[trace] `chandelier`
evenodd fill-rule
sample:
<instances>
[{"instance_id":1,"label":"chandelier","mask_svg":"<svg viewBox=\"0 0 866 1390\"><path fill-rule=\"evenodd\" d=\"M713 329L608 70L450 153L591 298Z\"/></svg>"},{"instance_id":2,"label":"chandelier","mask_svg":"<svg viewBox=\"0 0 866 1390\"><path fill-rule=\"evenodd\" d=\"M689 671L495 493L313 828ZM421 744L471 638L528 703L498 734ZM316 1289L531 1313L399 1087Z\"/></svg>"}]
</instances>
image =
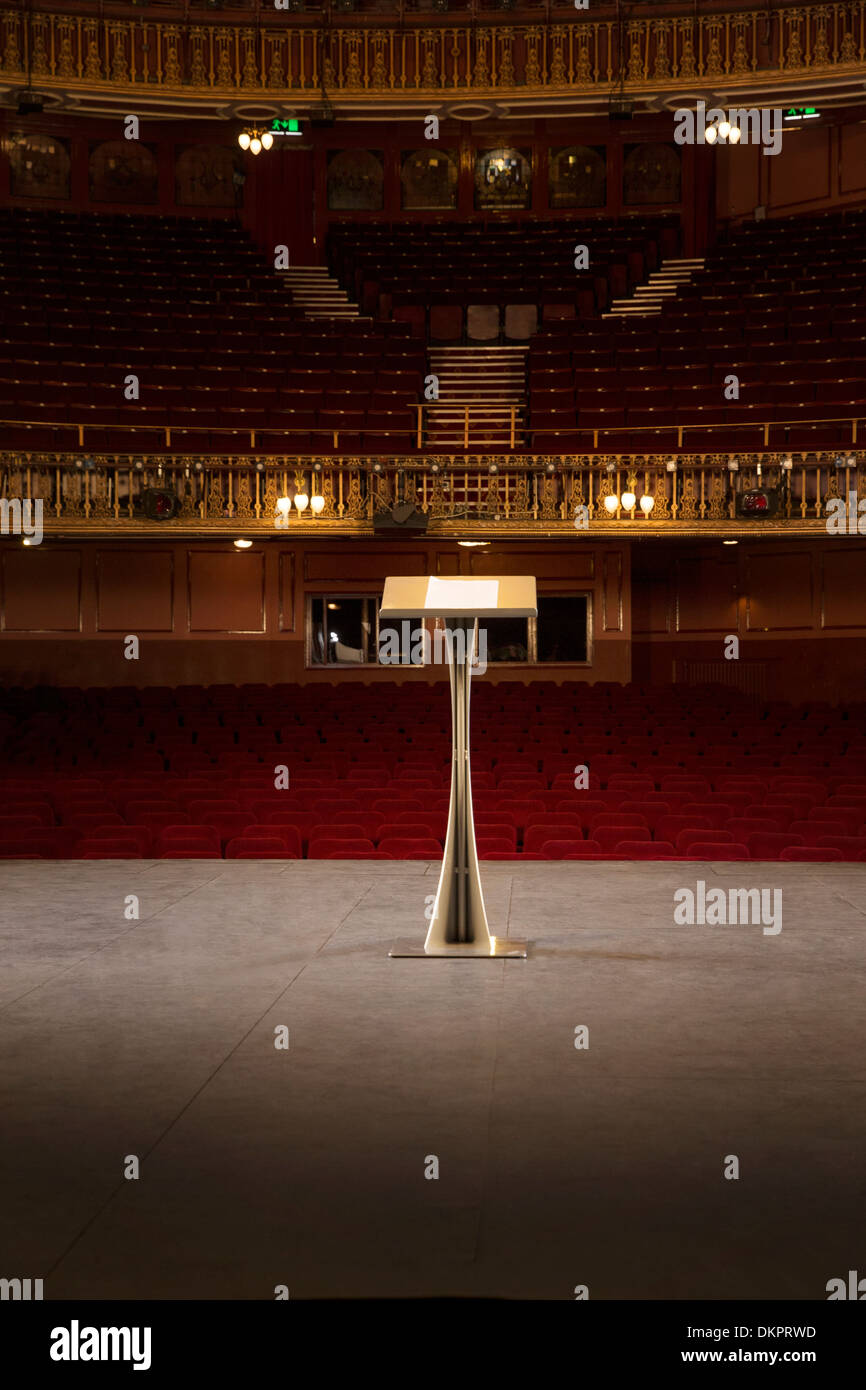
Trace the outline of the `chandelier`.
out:
<instances>
[{"instance_id":1,"label":"chandelier","mask_svg":"<svg viewBox=\"0 0 866 1390\"><path fill-rule=\"evenodd\" d=\"M242 150L249 150L252 154L257 156L262 150L270 150L275 138L270 130L261 130L256 127L247 127L238 134L238 143Z\"/></svg>"}]
</instances>

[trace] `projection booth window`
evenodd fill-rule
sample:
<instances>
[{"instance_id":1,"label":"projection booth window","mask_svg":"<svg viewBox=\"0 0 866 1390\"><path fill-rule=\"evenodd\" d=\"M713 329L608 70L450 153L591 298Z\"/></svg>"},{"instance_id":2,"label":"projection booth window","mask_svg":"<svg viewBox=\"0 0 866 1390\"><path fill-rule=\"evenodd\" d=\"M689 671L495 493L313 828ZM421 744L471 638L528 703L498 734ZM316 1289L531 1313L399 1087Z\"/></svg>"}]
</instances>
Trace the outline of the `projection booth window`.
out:
<instances>
[{"instance_id":1,"label":"projection booth window","mask_svg":"<svg viewBox=\"0 0 866 1390\"><path fill-rule=\"evenodd\" d=\"M379 596L334 594L310 597L308 601L307 642L307 666L314 666L349 667L376 663L376 639Z\"/></svg>"}]
</instances>

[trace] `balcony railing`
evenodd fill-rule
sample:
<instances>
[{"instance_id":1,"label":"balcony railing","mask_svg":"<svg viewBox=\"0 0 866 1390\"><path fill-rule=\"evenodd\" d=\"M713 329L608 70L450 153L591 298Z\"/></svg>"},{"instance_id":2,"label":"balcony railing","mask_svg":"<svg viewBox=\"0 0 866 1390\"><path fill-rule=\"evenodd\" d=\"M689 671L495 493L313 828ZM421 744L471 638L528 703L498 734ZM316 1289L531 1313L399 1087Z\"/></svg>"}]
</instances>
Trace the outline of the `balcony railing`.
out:
<instances>
[{"instance_id":1,"label":"balcony railing","mask_svg":"<svg viewBox=\"0 0 866 1390\"><path fill-rule=\"evenodd\" d=\"M524 434L531 433L535 452L562 453L562 436L586 436L581 445L594 453L607 451L639 457L665 449L689 450L690 444L709 430L717 432L719 450L734 448L766 450L795 447L788 438L808 426L835 431L839 448L862 443L866 429L866 408L857 415L799 415L785 419L763 418L758 413L740 422L712 418L689 424L659 422L652 425L562 429L527 427L520 418L522 407L515 405L496 408L461 404L449 408L450 433L462 435L459 442L435 452L492 452L499 448L525 450ZM265 452L264 441L277 433L273 429L209 426L205 423L180 426L154 422L129 424L88 423L84 416L73 422L41 419L0 419L0 430L14 430L25 453L37 453L44 448L61 454L86 449L112 454L105 444L106 435L129 443L119 451L133 453L141 439L150 452L233 454ZM279 433L289 450L295 438L303 452L309 439L317 450L357 452L358 426L345 431L327 426L294 428L280 426ZM374 429L375 436L395 438L395 452L403 452L403 442L411 439L417 450L433 450L429 440L431 411L443 411L443 405L415 404L404 428ZM484 437L484 427L497 438L491 449ZM634 444L632 449L622 449L623 437ZM31 430L35 438L31 447L25 436ZM50 443L42 443L50 431Z\"/></svg>"},{"instance_id":2,"label":"balcony railing","mask_svg":"<svg viewBox=\"0 0 866 1390\"><path fill-rule=\"evenodd\" d=\"M565 535L628 533L635 538L655 532L741 534L763 527L808 535L827 529L827 520L853 497L866 496L866 452L844 453L728 455L437 455L379 458L320 456L232 456L217 460L168 453L118 456L0 453L1 499L41 499L45 532L101 531L113 535L179 531L237 534L371 534L375 517L405 501L425 515L429 534L480 536ZM852 522L845 534L857 534L856 503Z\"/></svg>"},{"instance_id":3,"label":"balcony railing","mask_svg":"<svg viewBox=\"0 0 866 1390\"><path fill-rule=\"evenodd\" d=\"M457 92L609 90L622 74L627 92L730 79L738 85L782 73L787 83L808 80L814 73L857 68L866 52L866 2L853 1L695 14L690 6L665 6L663 13L633 11L619 24L611 8L605 17L571 9L519 22L500 14L493 23L460 15L404 12L395 23L389 15L338 15L319 22L310 14L277 11L270 5L230 23L231 15L198 10L163 18L143 8L131 16L81 3L53 13L34 12L29 26L25 7L7 8L0 18L0 73L7 82L23 81L29 68L34 86L151 91L241 93L251 92L408 94L419 92L453 96Z\"/></svg>"}]
</instances>

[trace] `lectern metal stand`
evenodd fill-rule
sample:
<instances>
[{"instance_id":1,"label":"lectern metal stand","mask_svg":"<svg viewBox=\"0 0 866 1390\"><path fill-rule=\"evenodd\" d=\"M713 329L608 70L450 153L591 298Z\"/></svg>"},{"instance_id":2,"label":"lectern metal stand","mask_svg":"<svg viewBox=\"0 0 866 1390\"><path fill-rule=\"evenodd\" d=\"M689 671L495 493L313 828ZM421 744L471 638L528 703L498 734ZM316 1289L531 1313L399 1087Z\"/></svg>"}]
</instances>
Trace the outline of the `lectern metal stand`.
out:
<instances>
[{"instance_id":1,"label":"lectern metal stand","mask_svg":"<svg viewBox=\"0 0 866 1390\"><path fill-rule=\"evenodd\" d=\"M450 580L446 581L387 580L381 616L415 616L432 613L427 604L444 601L440 588L459 603L444 615L448 626L446 646L449 665L452 712L452 769L449 817L441 873L425 943L397 943L388 954L392 957L484 959L526 958L528 944L490 935L479 874L472 803L469 743L471 664L477 640L478 615L465 612L479 588L489 604L493 585L498 599L500 586L531 585L531 607L525 589L519 593L525 604L516 611L535 613L535 582L508 577L507 581ZM393 585L431 585L424 608L408 610L393 593ZM503 603L480 615L505 616Z\"/></svg>"}]
</instances>

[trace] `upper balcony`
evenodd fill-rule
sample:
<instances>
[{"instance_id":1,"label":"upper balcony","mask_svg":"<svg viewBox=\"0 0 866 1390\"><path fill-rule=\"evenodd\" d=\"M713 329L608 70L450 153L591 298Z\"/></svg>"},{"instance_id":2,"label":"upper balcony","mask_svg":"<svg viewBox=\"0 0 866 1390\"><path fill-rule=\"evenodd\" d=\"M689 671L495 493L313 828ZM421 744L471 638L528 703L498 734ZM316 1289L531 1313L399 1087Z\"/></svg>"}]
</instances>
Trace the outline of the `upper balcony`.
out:
<instances>
[{"instance_id":1,"label":"upper balcony","mask_svg":"<svg viewBox=\"0 0 866 1390\"><path fill-rule=\"evenodd\" d=\"M749 94L790 105L807 96L827 107L863 101L866 10L863 0L744 9L704 5L701 15L682 3L631 4L627 14L604 2L582 11L566 0L337 0L325 5L286 0L289 9L277 9L273 0L150 0L126 3L57 1L29 17L29 7L21 0L7 5L0 24L0 90L8 101L28 83L47 97L46 106L104 113L125 110L133 92L141 115L228 115L256 95L289 102L301 113L332 103L341 117L404 116L433 109L467 119L486 114L587 114L605 111L611 92L620 89L644 112L671 109L687 97L744 101ZM507 95L507 112L496 105Z\"/></svg>"}]
</instances>

